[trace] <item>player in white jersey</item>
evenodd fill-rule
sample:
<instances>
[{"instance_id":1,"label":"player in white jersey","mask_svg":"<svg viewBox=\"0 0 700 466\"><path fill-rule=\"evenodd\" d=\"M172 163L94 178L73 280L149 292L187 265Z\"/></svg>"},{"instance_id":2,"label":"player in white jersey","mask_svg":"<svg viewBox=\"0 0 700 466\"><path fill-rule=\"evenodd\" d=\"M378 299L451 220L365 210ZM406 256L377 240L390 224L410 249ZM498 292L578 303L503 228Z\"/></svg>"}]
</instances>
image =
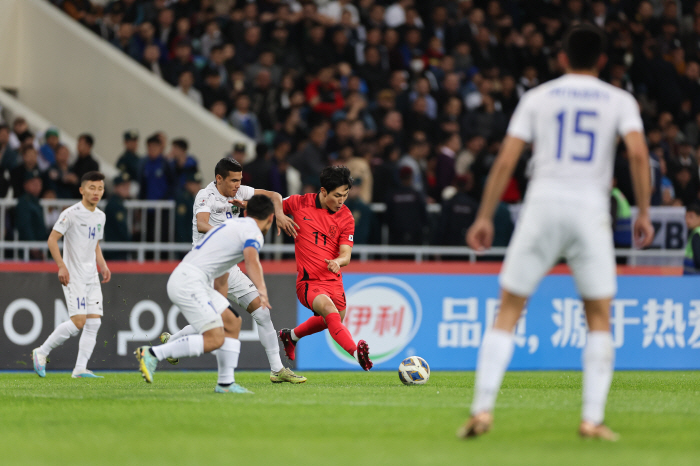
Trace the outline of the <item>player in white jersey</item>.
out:
<instances>
[{"instance_id":1,"label":"player in white jersey","mask_svg":"<svg viewBox=\"0 0 700 466\"><path fill-rule=\"evenodd\" d=\"M53 349L61 345L72 336L76 336L82 328L77 359L72 378L101 378L87 369L87 364L94 348L103 313L103 302L97 266L103 277L102 283L109 282L111 275L98 242L103 238L105 223L105 215L97 206L104 193L104 174L94 171L85 173L81 180L80 192L82 196L82 200L61 213L48 239L48 247L59 268L58 278L62 286L70 319L56 327L43 344L32 352L34 369L40 377L45 377L46 358ZM58 247L58 240L64 237L63 258Z\"/></svg>"},{"instance_id":2,"label":"player in white jersey","mask_svg":"<svg viewBox=\"0 0 700 466\"><path fill-rule=\"evenodd\" d=\"M251 197L255 195L263 195L271 199L274 205L279 235L282 229L291 236L296 236L296 223L284 214L282 207L282 197L277 193L242 185L242 166L232 158L226 157L218 162L215 168L215 180L199 192L195 200L193 211L193 248L199 243L206 233L229 219L238 217ZM217 279L214 286L218 290L231 301L236 303L248 312L256 322L259 338L265 349L271 369L270 380L274 383L288 382L293 383L304 383L306 378L295 374L283 365L280 356L277 335L271 320L270 310L263 306L253 282L239 269L238 265L234 265L228 274ZM225 332L228 337L238 338L241 326L241 318L225 320ZM165 331L160 338L162 343L172 338L178 338L196 332L192 326L187 326L173 336ZM168 361L177 365L177 358Z\"/></svg>"},{"instance_id":3,"label":"player in white jersey","mask_svg":"<svg viewBox=\"0 0 700 466\"><path fill-rule=\"evenodd\" d=\"M606 400L613 374L614 350L610 327L610 304L616 292L616 275L609 202L614 160L618 138L622 137L627 150L639 215L634 226L635 243L640 247L649 245L654 235L649 217L650 187L649 157L638 107L631 94L598 80L598 72L605 64L603 32L590 24L572 27L564 39L564 52L557 58L567 74L525 93L515 111L501 150L490 172L477 218L467 234L467 244L478 251L491 247L494 231L492 218L498 202L526 144L531 143L534 151L532 161L534 168L522 211L506 255L500 276L501 306L493 327L485 335L479 352L471 417L457 433L461 437L478 436L488 431L492 424L492 414L503 377L513 353L513 331L528 298L551 267L562 257L566 259L584 304L589 330L583 356L583 395L582 418L578 433L583 437L615 440L618 436L603 424Z\"/></svg>"},{"instance_id":4,"label":"player in white jersey","mask_svg":"<svg viewBox=\"0 0 700 466\"><path fill-rule=\"evenodd\" d=\"M261 305L269 309L267 291L259 258L259 251L264 242L264 235L271 227L274 217L274 207L270 199L261 195L255 195L248 201L248 217L241 219L230 219L210 230L176 268L168 280L167 289L170 300L176 305L196 332L179 338L174 338L162 345L153 347L145 346L138 348L135 353L143 376L147 383L152 383L158 361L169 358L192 357L216 350L219 374L215 391L219 393L251 393L246 389L235 383L234 371L237 366L241 346L239 340L225 335L224 329L225 321L234 317L235 312L225 312L230 306L228 300L212 286L213 280L227 273L233 265L245 260L247 270L258 291Z\"/></svg>"}]
</instances>

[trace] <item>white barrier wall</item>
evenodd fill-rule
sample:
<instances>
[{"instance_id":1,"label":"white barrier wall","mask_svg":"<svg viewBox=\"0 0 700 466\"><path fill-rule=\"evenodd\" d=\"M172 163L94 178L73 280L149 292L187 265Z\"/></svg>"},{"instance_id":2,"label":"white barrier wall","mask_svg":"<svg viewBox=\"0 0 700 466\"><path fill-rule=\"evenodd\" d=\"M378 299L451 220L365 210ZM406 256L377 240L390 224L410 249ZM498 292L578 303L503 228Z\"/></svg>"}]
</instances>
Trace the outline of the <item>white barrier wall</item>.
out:
<instances>
[{"instance_id":1,"label":"white barrier wall","mask_svg":"<svg viewBox=\"0 0 700 466\"><path fill-rule=\"evenodd\" d=\"M145 151L145 136L162 129L169 138L184 137L190 142L190 152L197 156L205 179L212 177L215 163L230 150L234 142L247 142L250 156L255 151L252 141L176 91L130 58L77 23L44 0L0 0L0 87L16 89L18 100L73 136L87 131L95 137L95 151L112 166L123 151L122 134L125 129L138 128L141 134L141 154Z\"/></svg>"}]
</instances>

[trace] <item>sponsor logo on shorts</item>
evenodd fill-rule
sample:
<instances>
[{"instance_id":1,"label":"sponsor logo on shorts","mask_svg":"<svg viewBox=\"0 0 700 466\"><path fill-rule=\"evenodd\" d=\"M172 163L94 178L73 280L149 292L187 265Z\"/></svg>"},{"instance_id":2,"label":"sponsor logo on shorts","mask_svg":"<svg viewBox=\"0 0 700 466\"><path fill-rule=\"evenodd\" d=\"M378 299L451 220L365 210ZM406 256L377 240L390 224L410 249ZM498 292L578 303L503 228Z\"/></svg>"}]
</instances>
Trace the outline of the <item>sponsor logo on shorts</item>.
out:
<instances>
[{"instance_id":1,"label":"sponsor logo on shorts","mask_svg":"<svg viewBox=\"0 0 700 466\"><path fill-rule=\"evenodd\" d=\"M404 281L389 276L380 276L364 280L347 289L347 305L344 323L356 341L363 339L369 343L371 350L371 358L375 364L391 359L403 350L413 339L420 326L422 318L422 305L416 291ZM326 333L327 343L338 358L356 366L356 360L345 351Z\"/></svg>"}]
</instances>

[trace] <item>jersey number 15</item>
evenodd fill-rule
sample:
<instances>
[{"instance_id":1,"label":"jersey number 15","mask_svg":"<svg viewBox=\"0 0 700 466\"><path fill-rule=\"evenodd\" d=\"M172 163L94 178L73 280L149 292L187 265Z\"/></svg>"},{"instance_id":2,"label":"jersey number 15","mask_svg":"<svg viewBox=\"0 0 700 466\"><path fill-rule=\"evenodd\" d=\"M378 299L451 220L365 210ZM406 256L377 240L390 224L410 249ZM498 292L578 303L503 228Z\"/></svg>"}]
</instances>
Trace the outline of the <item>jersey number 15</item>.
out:
<instances>
[{"instance_id":1,"label":"jersey number 15","mask_svg":"<svg viewBox=\"0 0 700 466\"><path fill-rule=\"evenodd\" d=\"M562 156L562 148L565 134L565 124L567 116L573 116L575 121L573 135L585 136L588 140L588 149L587 154L572 154L572 160L580 162L590 162L593 157L593 153L595 142L595 133L582 127L584 118L591 118L595 119L598 115L596 111L590 110L578 110L568 115L566 111L563 110L556 115L558 126L558 132L557 151L556 156L557 160L561 160Z\"/></svg>"}]
</instances>

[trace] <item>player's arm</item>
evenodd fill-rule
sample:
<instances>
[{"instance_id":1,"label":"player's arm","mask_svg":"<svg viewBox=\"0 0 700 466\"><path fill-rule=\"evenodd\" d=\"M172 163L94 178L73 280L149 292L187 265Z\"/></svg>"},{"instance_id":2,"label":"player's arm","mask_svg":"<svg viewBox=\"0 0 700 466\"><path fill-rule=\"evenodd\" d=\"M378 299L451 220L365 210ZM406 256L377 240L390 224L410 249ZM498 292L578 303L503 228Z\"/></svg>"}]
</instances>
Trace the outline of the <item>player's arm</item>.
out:
<instances>
[{"instance_id":1,"label":"player's arm","mask_svg":"<svg viewBox=\"0 0 700 466\"><path fill-rule=\"evenodd\" d=\"M635 242L638 247L642 248L650 245L654 236L654 230L649 215L649 210L651 190L651 181L648 149L646 143L645 138L643 133L639 131L631 131L624 136L624 140L627 150L629 159L630 171L636 202L638 209L638 215L633 228L633 233Z\"/></svg>"},{"instance_id":2,"label":"player's arm","mask_svg":"<svg viewBox=\"0 0 700 466\"><path fill-rule=\"evenodd\" d=\"M282 230L291 237L296 238L297 234L296 230L300 227L290 218L285 215L283 208L283 198L279 193L260 189L254 189L254 195L264 195L272 200L275 210L275 217L277 222L278 236L280 235Z\"/></svg>"},{"instance_id":3,"label":"player's arm","mask_svg":"<svg viewBox=\"0 0 700 466\"><path fill-rule=\"evenodd\" d=\"M342 244L339 248L339 256L332 260L325 260L328 270L334 273L339 274L340 272L340 268L349 265L351 258L352 250L352 246L346 244Z\"/></svg>"},{"instance_id":4,"label":"player's arm","mask_svg":"<svg viewBox=\"0 0 700 466\"><path fill-rule=\"evenodd\" d=\"M62 285L67 286L70 280L70 276L66 266L62 258L58 244L58 242L63 236L59 231L52 230L48 239L47 244L52 257L58 266L59 267L58 274L59 281Z\"/></svg>"},{"instance_id":5,"label":"player's arm","mask_svg":"<svg viewBox=\"0 0 700 466\"><path fill-rule=\"evenodd\" d=\"M252 246L244 248L243 252L247 275L256 287L261 299L261 305L270 309L271 309L268 298L266 285L264 279L262 267L261 262L260 264L258 249Z\"/></svg>"},{"instance_id":6,"label":"player's arm","mask_svg":"<svg viewBox=\"0 0 700 466\"><path fill-rule=\"evenodd\" d=\"M210 212L200 212L196 214L197 225L197 229L199 233L206 233L214 227L209 224Z\"/></svg>"},{"instance_id":7,"label":"player's arm","mask_svg":"<svg viewBox=\"0 0 700 466\"><path fill-rule=\"evenodd\" d=\"M98 241L96 248L96 259L99 270L102 275L103 279L101 283L108 283L111 278L111 272L108 267L102 253L101 248Z\"/></svg>"},{"instance_id":8,"label":"player's arm","mask_svg":"<svg viewBox=\"0 0 700 466\"><path fill-rule=\"evenodd\" d=\"M493 216L504 191L514 171L526 143L525 141L513 136L506 136L500 151L489 173L481 203L474 223L469 229L467 235L467 244L472 248L480 251L490 248L494 236Z\"/></svg>"}]
</instances>

